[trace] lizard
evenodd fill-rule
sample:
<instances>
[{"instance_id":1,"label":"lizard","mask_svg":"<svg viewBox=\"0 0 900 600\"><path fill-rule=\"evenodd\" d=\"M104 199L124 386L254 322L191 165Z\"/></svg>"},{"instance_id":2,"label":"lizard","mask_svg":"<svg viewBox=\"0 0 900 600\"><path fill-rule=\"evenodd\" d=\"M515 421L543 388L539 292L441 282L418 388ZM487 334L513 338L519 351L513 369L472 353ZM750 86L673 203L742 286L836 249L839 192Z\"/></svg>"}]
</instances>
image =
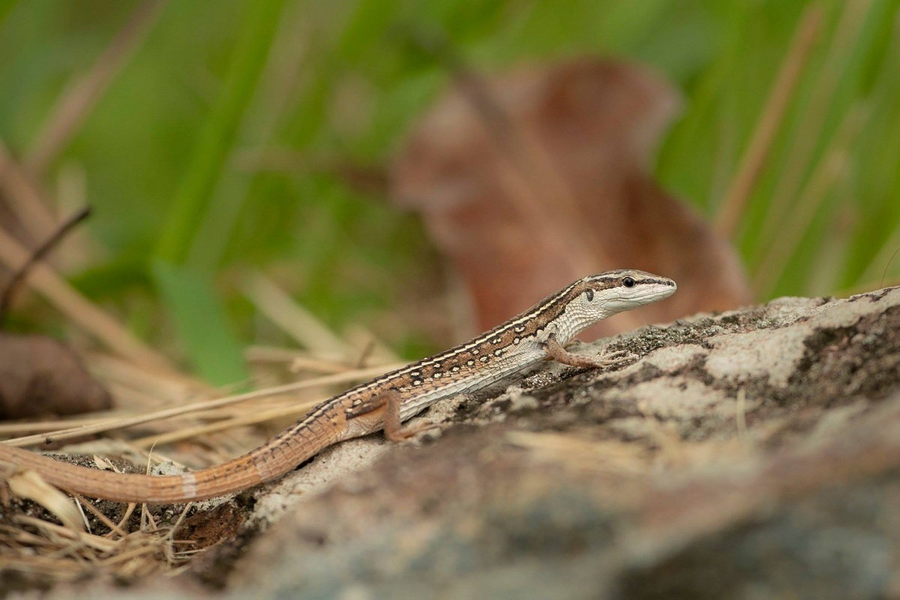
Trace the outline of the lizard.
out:
<instances>
[{"instance_id":1,"label":"lizard","mask_svg":"<svg viewBox=\"0 0 900 600\"><path fill-rule=\"evenodd\" d=\"M327 399L281 433L247 453L222 464L178 475L125 474L74 465L0 443L0 461L37 472L45 481L62 489L108 500L157 504L184 503L237 492L277 479L334 444L384 430L387 439L400 442L423 428L404 428L401 424L443 398L474 392L548 358L572 366L585 368L607 366L609 362L569 352L564 346L584 329L614 314L664 299L678 288L673 280L637 270L611 270L580 279L520 314L469 341L376 378Z\"/></svg>"}]
</instances>

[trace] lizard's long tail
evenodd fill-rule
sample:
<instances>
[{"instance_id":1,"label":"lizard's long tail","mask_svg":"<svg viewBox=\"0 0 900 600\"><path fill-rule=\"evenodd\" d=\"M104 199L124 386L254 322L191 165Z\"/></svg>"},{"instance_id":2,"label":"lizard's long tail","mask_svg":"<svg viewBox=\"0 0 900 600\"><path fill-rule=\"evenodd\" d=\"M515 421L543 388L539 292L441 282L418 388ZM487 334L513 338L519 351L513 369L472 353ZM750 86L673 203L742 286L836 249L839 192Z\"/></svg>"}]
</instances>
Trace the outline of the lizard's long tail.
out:
<instances>
[{"instance_id":1,"label":"lizard's long tail","mask_svg":"<svg viewBox=\"0 0 900 600\"><path fill-rule=\"evenodd\" d=\"M18 467L36 471L45 481L63 489L77 492L87 496L118 501L149 503L181 503L209 498L239 491L279 477L315 455L322 449L338 441L332 438L336 434L307 417L259 447L224 464L181 475L159 476L115 473L65 463L22 449L0 444L0 462L8 462Z\"/></svg>"}]
</instances>

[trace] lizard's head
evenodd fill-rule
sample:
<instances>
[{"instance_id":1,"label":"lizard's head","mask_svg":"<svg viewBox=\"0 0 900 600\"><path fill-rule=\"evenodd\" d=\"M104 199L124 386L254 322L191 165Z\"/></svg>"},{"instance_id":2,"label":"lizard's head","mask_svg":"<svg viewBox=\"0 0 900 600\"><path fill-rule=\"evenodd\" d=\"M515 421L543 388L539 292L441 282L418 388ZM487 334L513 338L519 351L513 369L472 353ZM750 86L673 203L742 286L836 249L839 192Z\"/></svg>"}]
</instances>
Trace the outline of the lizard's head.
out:
<instances>
[{"instance_id":1,"label":"lizard's head","mask_svg":"<svg viewBox=\"0 0 900 600\"><path fill-rule=\"evenodd\" d=\"M582 305L587 312L597 314L600 319L622 311L628 310L663 299L673 294L677 288L676 283L671 279L638 270L627 269L606 272L584 278L581 282Z\"/></svg>"}]
</instances>

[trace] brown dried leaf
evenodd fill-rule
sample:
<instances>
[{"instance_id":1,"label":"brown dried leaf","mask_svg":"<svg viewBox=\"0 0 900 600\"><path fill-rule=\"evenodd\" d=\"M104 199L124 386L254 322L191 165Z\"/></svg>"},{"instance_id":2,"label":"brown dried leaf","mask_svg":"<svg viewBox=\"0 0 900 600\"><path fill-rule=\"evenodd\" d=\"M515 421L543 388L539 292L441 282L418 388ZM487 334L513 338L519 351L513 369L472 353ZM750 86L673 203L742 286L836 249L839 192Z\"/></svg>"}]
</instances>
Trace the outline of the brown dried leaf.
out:
<instances>
[{"instance_id":1,"label":"brown dried leaf","mask_svg":"<svg viewBox=\"0 0 900 600\"><path fill-rule=\"evenodd\" d=\"M649 175L648 165L658 140L678 107L678 97L666 83L638 66L611 60L583 59L546 68L534 67L485 79L457 72L457 85L421 121L392 165L390 192L399 204L421 211L435 242L450 257L471 291L480 328L490 327L580 276L613 268L639 268L675 278L680 291L669 301L650 306L636 314L625 313L595 329L594 334L609 334L649 322L666 321L699 311L728 309L750 300L750 291L735 253L694 211L658 188Z\"/></svg>"},{"instance_id":2,"label":"brown dried leaf","mask_svg":"<svg viewBox=\"0 0 900 600\"><path fill-rule=\"evenodd\" d=\"M50 338L42 336L16 336L0 334L0 419L22 418L48 414L69 415L106 409L112 407L112 400L108 392L87 373L78 357L66 346Z\"/></svg>"}]
</instances>

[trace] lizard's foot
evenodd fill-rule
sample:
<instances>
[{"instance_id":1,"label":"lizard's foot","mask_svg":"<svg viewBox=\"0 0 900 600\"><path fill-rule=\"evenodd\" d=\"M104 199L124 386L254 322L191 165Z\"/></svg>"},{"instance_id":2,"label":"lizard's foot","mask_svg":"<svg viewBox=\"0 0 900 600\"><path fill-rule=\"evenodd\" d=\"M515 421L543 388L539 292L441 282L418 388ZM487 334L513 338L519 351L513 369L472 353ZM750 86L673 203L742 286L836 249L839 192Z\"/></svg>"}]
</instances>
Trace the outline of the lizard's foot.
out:
<instances>
[{"instance_id":1,"label":"lizard's foot","mask_svg":"<svg viewBox=\"0 0 900 600\"><path fill-rule=\"evenodd\" d=\"M624 350L610 351L604 348L593 360L597 368L609 368L622 365L636 358L636 356L632 353Z\"/></svg>"},{"instance_id":2,"label":"lizard's foot","mask_svg":"<svg viewBox=\"0 0 900 600\"><path fill-rule=\"evenodd\" d=\"M574 354L566 350L552 334L542 345L549 358L570 366L582 368L607 368L618 365L630 359L630 355L623 351L609 352L605 350L600 353L596 358Z\"/></svg>"},{"instance_id":3,"label":"lizard's foot","mask_svg":"<svg viewBox=\"0 0 900 600\"><path fill-rule=\"evenodd\" d=\"M438 423L428 422L424 422L418 424L405 427L398 430L393 430L389 432L386 428L385 433L385 437L390 441L396 443L408 440L421 433L439 428Z\"/></svg>"}]
</instances>

